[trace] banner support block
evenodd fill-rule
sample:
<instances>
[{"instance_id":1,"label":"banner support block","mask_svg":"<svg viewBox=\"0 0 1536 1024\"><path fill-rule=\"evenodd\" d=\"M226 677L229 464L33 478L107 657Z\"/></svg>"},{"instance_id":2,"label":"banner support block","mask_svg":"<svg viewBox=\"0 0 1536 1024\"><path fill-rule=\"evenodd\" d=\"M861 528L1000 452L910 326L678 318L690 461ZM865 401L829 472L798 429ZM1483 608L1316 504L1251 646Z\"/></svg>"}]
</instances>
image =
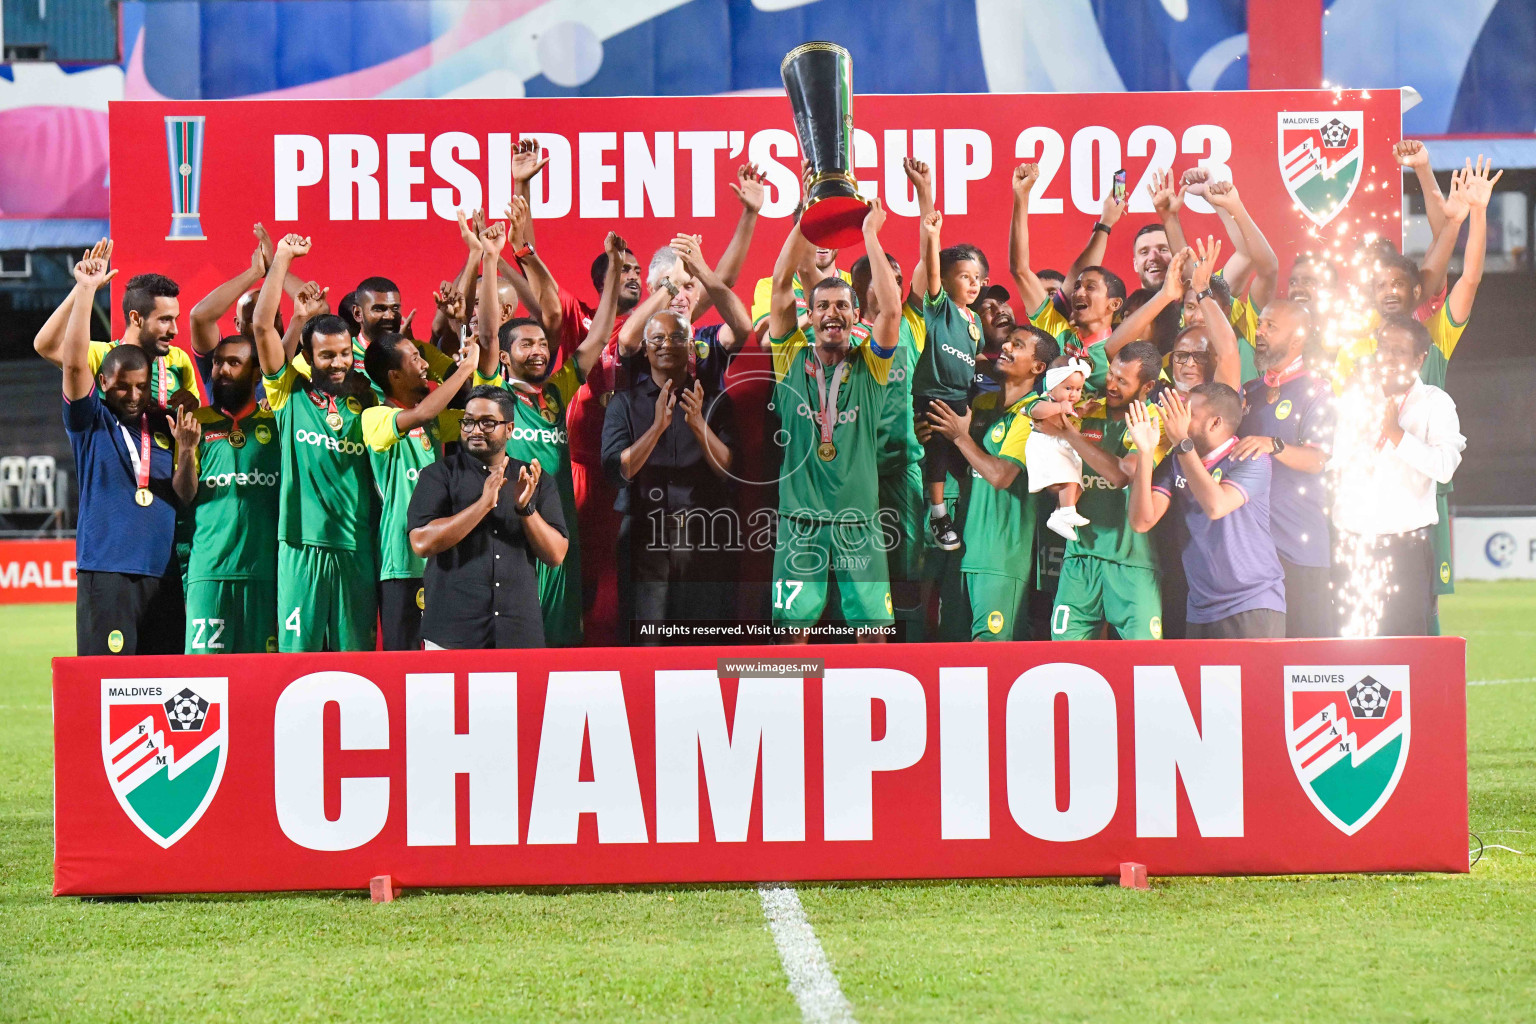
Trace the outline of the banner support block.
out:
<instances>
[{"instance_id":1,"label":"banner support block","mask_svg":"<svg viewBox=\"0 0 1536 1024\"><path fill-rule=\"evenodd\" d=\"M369 887L372 903L385 903L394 901L400 894L401 890L395 884L391 875L386 874L372 877L370 880Z\"/></svg>"},{"instance_id":2,"label":"banner support block","mask_svg":"<svg viewBox=\"0 0 1536 1024\"><path fill-rule=\"evenodd\" d=\"M1135 862L1121 862L1118 883L1121 888L1144 890L1150 889L1146 865Z\"/></svg>"}]
</instances>

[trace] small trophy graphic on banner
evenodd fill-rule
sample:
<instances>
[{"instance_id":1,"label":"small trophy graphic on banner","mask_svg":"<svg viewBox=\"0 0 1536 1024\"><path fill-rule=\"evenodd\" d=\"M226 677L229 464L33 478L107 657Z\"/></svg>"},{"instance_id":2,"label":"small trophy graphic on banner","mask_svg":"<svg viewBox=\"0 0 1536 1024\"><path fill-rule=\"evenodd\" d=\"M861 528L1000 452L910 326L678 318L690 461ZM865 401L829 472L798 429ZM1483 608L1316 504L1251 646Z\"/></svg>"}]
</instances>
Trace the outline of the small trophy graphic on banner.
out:
<instances>
[{"instance_id":1,"label":"small trophy graphic on banner","mask_svg":"<svg viewBox=\"0 0 1536 1024\"><path fill-rule=\"evenodd\" d=\"M165 121L173 214L167 240L205 240L199 214L204 126L204 116L166 116Z\"/></svg>"}]
</instances>

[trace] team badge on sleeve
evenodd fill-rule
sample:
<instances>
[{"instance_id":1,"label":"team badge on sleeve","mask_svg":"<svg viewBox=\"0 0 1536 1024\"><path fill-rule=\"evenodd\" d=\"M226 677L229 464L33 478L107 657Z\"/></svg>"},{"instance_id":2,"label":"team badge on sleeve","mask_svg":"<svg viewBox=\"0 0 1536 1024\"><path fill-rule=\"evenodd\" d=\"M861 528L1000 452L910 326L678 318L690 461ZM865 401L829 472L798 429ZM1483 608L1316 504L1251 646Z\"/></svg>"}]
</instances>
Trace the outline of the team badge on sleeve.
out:
<instances>
[{"instance_id":1,"label":"team badge on sleeve","mask_svg":"<svg viewBox=\"0 0 1536 1024\"><path fill-rule=\"evenodd\" d=\"M144 834L163 848L169 848L192 828L210 805L222 778L227 756L227 678L220 678L102 679L102 756L108 782L123 811Z\"/></svg>"},{"instance_id":2,"label":"team badge on sleeve","mask_svg":"<svg viewBox=\"0 0 1536 1024\"><path fill-rule=\"evenodd\" d=\"M1293 767L1305 793L1323 816L1347 835L1353 835L1370 822L1391 797L1405 767L1411 735L1408 665L1285 667L1285 708L1288 750Z\"/></svg>"},{"instance_id":3,"label":"team badge on sleeve","mask_svg":"<svg viewBox=\"0 0 1536 1024\"><path fill-rule=\"evenodd\" d=\"M1327 225L1348 203L1362 177L1364 112L1334 110L1318 112L1279 112L1278 117L1278 141L1279 167L1286 189L1307 217L1319 226Z\"/></svg>"}]
</instances>

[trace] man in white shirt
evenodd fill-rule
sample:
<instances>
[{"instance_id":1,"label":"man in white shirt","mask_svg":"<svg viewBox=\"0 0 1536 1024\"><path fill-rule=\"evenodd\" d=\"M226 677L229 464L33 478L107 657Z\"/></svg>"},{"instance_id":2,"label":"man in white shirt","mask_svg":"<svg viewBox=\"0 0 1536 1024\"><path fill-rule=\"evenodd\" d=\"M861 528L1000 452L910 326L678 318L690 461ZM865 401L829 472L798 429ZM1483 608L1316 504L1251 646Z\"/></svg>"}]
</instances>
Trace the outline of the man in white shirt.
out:
<instances>
[{"instance_id":1,"label":"man in white shirt","mask_svg":"<svg viewBox=\"0 0 1536 1024\"><path fill-rule=\"evenodd\" d=\"M1346 631L1388 636L1428 635L1435 608L1433 528L1438 521L1436 485L1450 482L1465 447L1455 403L1446 392L1421 380L1418 373L1431 347L1430 333L1422 323L1405 314L1385 316L1375 333L1377 345L1373 371L1380 381L1385 400L1374 447L1341 465L1333 511L1343 557L1335 559L1336 596ZM1358 566L1369 558L1380 567L1380 585L1360 586L1365 575ZM1363 589L1366 603L1380 602L1379 615L1360 614ZM1355 444L1371 444L1368 438L1355 437Z\"/></svg>"}]
</instances>

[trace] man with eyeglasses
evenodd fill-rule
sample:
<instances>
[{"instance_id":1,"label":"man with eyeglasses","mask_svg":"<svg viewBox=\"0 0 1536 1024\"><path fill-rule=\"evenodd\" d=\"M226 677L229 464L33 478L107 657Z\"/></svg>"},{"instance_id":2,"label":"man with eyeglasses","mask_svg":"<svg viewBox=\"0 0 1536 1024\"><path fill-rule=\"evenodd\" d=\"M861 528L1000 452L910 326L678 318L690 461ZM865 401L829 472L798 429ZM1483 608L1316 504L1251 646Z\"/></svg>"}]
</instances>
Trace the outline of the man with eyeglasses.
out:
<instances>
[{"instance_id":1,"label":"man with eyeglasses","mask_svg":"<svg viewBox=\"0 0 1536 1024\"><path fill-rule=\"evenodd\" d=\"M424 579L425 603L421 628L424 649L500 649L545 646L536 564L557 566L564 560L569 544L558 489L536 460L532 464L510 457L506 451L518 400L500 386L484 385L471 390L460 425L461 451L422 469L408 511L409 538L414 554L427 560Z\"/></svg>"}]
</instances>

